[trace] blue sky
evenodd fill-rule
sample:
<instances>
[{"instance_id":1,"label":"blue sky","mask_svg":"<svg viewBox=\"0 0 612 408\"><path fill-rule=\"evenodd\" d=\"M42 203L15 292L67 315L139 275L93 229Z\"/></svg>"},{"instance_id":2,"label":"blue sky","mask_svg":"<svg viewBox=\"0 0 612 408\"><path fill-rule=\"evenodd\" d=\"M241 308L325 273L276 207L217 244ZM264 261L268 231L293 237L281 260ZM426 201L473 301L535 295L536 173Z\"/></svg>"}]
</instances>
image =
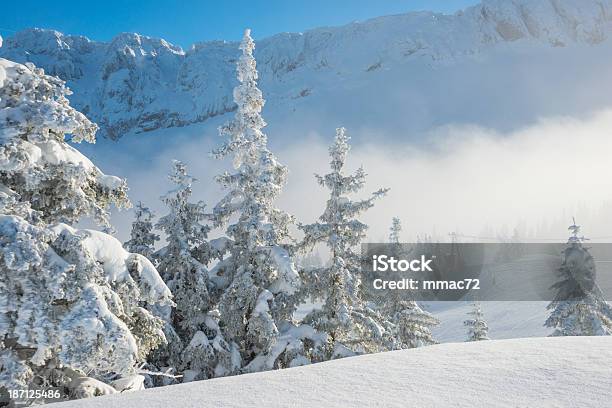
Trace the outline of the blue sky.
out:
<instances>
[{"instance_id":1,"label":"blue sky","mask_svg":"<svg viewBox=\"0 0 612 408\"><path fill-rule=\"evenodd\" d=\"M145 35L164 38L170 42L186 48L197 41L217 39L234 40L239 39L245 26L252 27L255 39L262 38L280 32L298 32L317 27L340 25L377 16L402 13L413 10L429 10L450 13L479 2L476 0L284 0L252 1L240 0L228 1L190 0L182 1L142 0L122 1L118 0L78 1L23 0L8 2L1 7L0 20L0 34L6 37L19 30L30 27L51 28L70 34L81 34L95 40L108 40L119 32L137 32Z\"/></svg>"}]
</instances>

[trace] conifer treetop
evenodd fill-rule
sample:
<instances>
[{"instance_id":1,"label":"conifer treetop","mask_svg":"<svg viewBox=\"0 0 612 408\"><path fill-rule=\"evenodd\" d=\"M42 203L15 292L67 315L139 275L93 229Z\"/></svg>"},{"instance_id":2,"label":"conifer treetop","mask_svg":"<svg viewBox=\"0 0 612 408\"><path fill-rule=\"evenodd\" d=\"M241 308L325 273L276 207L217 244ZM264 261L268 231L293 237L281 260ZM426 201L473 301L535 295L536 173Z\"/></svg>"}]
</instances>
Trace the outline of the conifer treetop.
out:
<instances>
[{"instance_id":1,"label":"conifer treetop","mask_svg":"<svg viewBox=\"0 0 612 408\"><path fill-rule=\"evenodd\" d=\"M241 213L239 221L228 228L228 235L234 237L248 235L251 247L257 242L261 243L266 242L272 246L280 240L288 237L287 223L293 222L293 217L273 207L274 201L278 196L286 182L288 171L267 148L267 137L261 130L266 124L260 114L264 103L263 95L257 86L257 73L255 60L252 54L254 43L247 29L240 47L243 52L237 63L237 72L239 84L234 90L234 97L237 107L233 120L219 128L219 134L227 139L221 147L213 151L213 155L218 158L232 157L234 173L225 172L215 178L227 190L227 194L216 206L213 211L214 226L221 226L227 223L232 214Z\"/></svg>"},{"instance_id":2,"label":"conifer treetop","mask_svg":"<svg viewBox=\"0 0 612 408\"><path fill-rule=\"evenodd\" d=\"M402 231L401 222L399 218L397 217L393 217L392 221L392 225L390 228L390 232L389 239L390 243L395 244L399 244L400 242L400 232Z\"/></svg>"},{"instance_id":3,"label":"conifer treetop","mask_svg":"<svg viewBox=\"0 0 612 408\"><path fill-rule=\"evenodd\" d=\"M220 135L230 139L220 148L212 152L214 156L221 158L233 153L237 153L253 144L263 148L267 142L267 137L261 130L267 125L260 113L265 103L261 90L257 86L258 75L253 51L255 47L254 41L250 36L250 29L246 29L240 47L242 54L237 61L237 77L240 84L234 88L233 95L237 108L234 120L219 128ZM234 167L237 168L242 164L241 160L234 160Z\"/></svg>"}]
</instances>

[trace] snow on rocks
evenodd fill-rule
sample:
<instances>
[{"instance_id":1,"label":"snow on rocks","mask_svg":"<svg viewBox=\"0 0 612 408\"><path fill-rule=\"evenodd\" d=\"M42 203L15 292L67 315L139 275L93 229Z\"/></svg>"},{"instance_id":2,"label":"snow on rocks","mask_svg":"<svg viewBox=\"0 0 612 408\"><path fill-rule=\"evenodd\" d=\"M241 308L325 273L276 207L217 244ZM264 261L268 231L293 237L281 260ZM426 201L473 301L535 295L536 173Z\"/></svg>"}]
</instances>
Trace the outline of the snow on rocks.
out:
<instances>
[{"instance_id":1,"label":"snow on rocks","mask_svg":"<svg viewBox=\"0 0 612 408\"><path fill-rule=\"evenodd\" d=\"M89 398L104 395L116 394L118 391L111 386L93 378L85 377L80 377L71 381L69 388L71 389L71 395L75 398Z\"/></svg>"},{"instance_id":2,"label":"snow on rocks","mask_svg":"<svg viewBox=\"0 0 612 408\"><path fill-rule=\"evenodd\" d=\"M119 379L112 382L112 386L120 393L131 391L139 391L145 389L144 383L145 377L141 375L137 374L135 375L127 376Z\"/></svg>"},{"instance_id":3,"label":"snow on rocks","mask_svg":"<svg viewBox=\"0 0 612 408\"><path fill-rule=\"evenodd\" d=\"M556 47L579 43L592 44L600 43L610 36L611 0L559 0L555 1L523 0L518 1L486 0L479 4L452 15L428 12L415 12L375 18L338 27L319 28L300 33L283 33L262 40L257 52L263 85L278 96L276 103L285 103L304 92L304 83L309 85L307 95L335 82L358 80L362 73L388 69L404 62L419 59L431 63L479 53L484 49L499 44L521 41ZM236 109L231 92L236 83L233 66L238 55L236 43L220 41L197 43L186 51L163 40L125 32L106 43L93 41L81 36L65 35L53 30L32 29L19 32L5 40L0 56L24 63L32 62L67 81L76 92L74 103L80 109L88 108L88 115L100 124L105 135L117 139L125 133L140 132L201 122Z\"/></svg>"}]
</instances>

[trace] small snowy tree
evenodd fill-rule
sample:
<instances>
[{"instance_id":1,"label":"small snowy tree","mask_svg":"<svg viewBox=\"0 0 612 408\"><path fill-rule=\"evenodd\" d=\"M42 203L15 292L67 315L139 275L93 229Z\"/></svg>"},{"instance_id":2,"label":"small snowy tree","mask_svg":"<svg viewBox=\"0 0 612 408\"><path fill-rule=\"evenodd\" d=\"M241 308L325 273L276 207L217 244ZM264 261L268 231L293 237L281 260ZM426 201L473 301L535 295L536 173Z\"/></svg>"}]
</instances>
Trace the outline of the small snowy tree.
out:
<instances>
[{"instance_id":1,"label":"small snowy tree","mask_svg":"<svg viewBox=\"0 0 612 408\"><path fill-rule=\"evenodd\" d=\"M432 328L440 323L431 313L422 309L414 300L407 298L407 294L400 291L390 291L383 301L384 307L384 313L390 317L391 326L388 329L393 333L390 337L392 349L403 349L412 348L436 344L431 332ZM391 250L397 259L401 259L408 255L408 251L401 244L401 220L394 216L390 230L389 240L392 246Z\"/></svg>"},{"instance_id":2,"label":"small snowy tree","mask_svg":"<svg viewBox=\"0 0 612 408\"><path fill-rule=\"evenodd\" d=\"M165 341L161 328L162 322L143 307L147 305L172 305L171 295L151 263L143 256L126 252L115 238L99 231L79 230L68 225L87 215L109 228L108 205L127 206L126 182L116 177L105 175L86 158L64 140L68 133L72 142L94 142L97 127L69 105L66 95L70 94L62 81L29 64L21 65L0 58L0 385L13 389L34 386L66 386L75 395L85 395L84 385L100 382L83 380L86 375L107 383L120 377L133 376L150 351ZM93 387L99 391L106 387Z\"/></svg>"},{"instance_id":3,"label":"small snowy tree","mask_svg":"<svg viewBox=\"0 0 612 408\"><path fill-rule=\"evenodd\" d=\"M152 221L154 216L150 209L146 207L140 201L136 204L135 211L135 219L132 224L131 239L124 243L124 248L129 252L141 254L149 259L153 259L152 256L155 250L154 248L155 242L160 239L158 235L153 232L153 225Z\"/></svg>"},{"instance_id":4,"label":"small snowy tree","mask_svg":"<svg viewBox=\"0 0 612 408\"><path fill-rule=\"evenodd\" d=\"M432 336L431 329L440 323L431 313L423 310L414 300L405 300L400 303L397 312L392 315L392 320L396 327L396 334L394 337L395 343L395 348L403 349L408 348L412 348L430 345L437 343Z\"/></svg>"},{"instance_id":5,"label":"small snowy tree","mask_svg":"<svg viewBox=\"0 0 612 408\"><path fill-rule=\"evenodd\" d=\"M468 313L472 318L465 320L464 323L468 330L467 341L474 341L489 340L488 333L488 326L486 322L479 302L474 302L472 305L472 310Z\"/></svg>"},{"instance_id":6,"label":"small snowy tree","mask_svg":"<svg viewBox=\"0 0 612 408\"><path fill-rule=\"evenodd\" d=\"M326 244L331 253L330 265L316 270L318 277L312 281L318 283L309 290L314 296L323 297L324 303L322 309L313 311L303 320L318 330L328 334L329 338L328 351L328 358L342 357L356 353L374 352L384 349L386 341L385 336L389 334L385 329L388 324L374 307L367 302L361 287L360 270L360 255L353 249L362 242L368 227L355 217L373 206L375 200L385 195L388 190L382 189L377 191L368 199L356 201L351 200L347 195L357 192L364 187L366 175L363 168L359 168L354 175L344 175L344 168L347 155L350 148L344 128L338 128L334 143L329 150L331 158L331 172L323 176L316 175L319 184L330 189L330 194L325 211L316 223L300 226L305 235L303 245L307 248L311 248L320 243Z\"/></svg>"},{"instance_id":7,"label":"small snowy tree","mask_svg":"<svg viewBox=\"0 0 612 408\"><path fill-rule=\"evenodd\" d=\"M399 244L400 242L400 235L402 228L400 219L397 217L393 217L392 222L392 226L390 227L389 242L392 244Z\"/></svg>"},{"instance_id":8,"label":"small snowy tree","mask_svg":"<svg viewBox=\"0 0 612 408\"><path fill-rule=\"evenodd\" d=\"M553 336L579 336L612 335L612 308L605 300L596 282L596 272L594 259L589 252L583 245L584 237L579 237L580 228L575 222L568 228L571 234L563 254L563 262L557 273L561 280L551 287L558 290L554 300L548 305L548 309L552 311L544 325L555 329Z\"/></svg>"},{"instance_id":9,"label":"small snowy tree","mask_svg":"<svg viewBox=\"0 0 612 408\"><path fill-rule=\"evenodd\" d=\"M169 209L169 213L158 220L157 227L166 234L166 246L154 254L160 274L172 292L177 306L170 311L166 332L170 342L156 357L156 364L185 373L185 380L205 379L232 373L235 368L232 362L232 346L225 341L218 325L218 313L215 309L217 300L214 285L209 279L207 265L211 259L211 251L207 239L210 227L201 223L206 219L205 206L202 202L193 203L189 202L192 192L192 183L196 180L187 173L186 167L181 161L173 161L173 170L169 177L176 187L161 198Z\"/></svg>"},{"instance_id":10,"label":"small snowy tree","mask_svg":"<svg viewBox=\"0 0 612 408\"><path fill-rule=\"evenodd\" d=\"M275 207L274 203L286 182L287 170L267 148L267 138L261 129L266 125L260 113L265 102L257 85L258 74L253 56L254 43L250 35L250 30L246 30L240 46L242 53L237 63L239 85L233 90L237 109L234 120L220 128L220 133L227 141L212 153L218 158L232 157L234 172L221 174L216 179L227 190L227 194L212 210L216 226L227 226L226 233L230 240L228 247L230 256L215 266L214 274L228 282L219 304L222 323L229 337L239 345L244 371L255 371L278 367L269 357L278 343L281 323L290 323L295 308L293 296L300 284L287 243L289 242L289 226L293 218ZM236 220L228 225L231 219Z\"/></svg>"}]
</instances>

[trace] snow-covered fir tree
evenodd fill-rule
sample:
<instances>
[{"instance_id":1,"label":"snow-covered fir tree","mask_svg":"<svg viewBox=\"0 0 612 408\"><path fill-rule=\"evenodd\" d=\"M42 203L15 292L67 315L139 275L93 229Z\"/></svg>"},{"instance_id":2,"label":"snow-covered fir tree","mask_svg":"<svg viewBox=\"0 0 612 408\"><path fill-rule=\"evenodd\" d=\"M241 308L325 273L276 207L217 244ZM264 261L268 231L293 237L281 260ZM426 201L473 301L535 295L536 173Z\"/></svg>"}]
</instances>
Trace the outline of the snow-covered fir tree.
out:
<instances>
[{"instance_id":1,"label":"snow-covered fir tree","mask_svg":"<svg viewBox=\"0 0 612 408\"><path fill-rule=\"evenodd\" d=\"M330 190L330 195L324 212L316 223L299 226L305 234L303 244L306 248L311 248L320 243L325 244L330 251L330 265L313 271L317 276L310 290L311 294L325 300L322 309L313 311L303 320L319 331L329 334L327 358L334 358L361 353L373 352L386 349L387 337L390 333L385 328L389 325L374 306L369 304L361 287L360 270L360 255L355 250L365 236L367 225L359 221L356 217L373 206L375 200L385 195L387 190L381 189L372 194L371 198L355 201L350 199L348 195L359 191L364 187L366 175L362 167L353 174L345 175L344 168L350 147L344 128L338 128L334 143L329 150L331 158L331 172L322 176L316 175L319 184Z\"/></svg>"},{"instance_id":2,"label":"snow-covered fir tree","mask_svg":"<svg viewBox=\"0 0 612 408\"><path fill-rule=\"evenodd\" d=\"M584 237L579 237L580 227L575 222L568 228L571 234L566 247L563 252L563 262L558 271L559 280L552 288L557 290L555 298L548 306L551 313L544 325L556 329L551 336L579 336L612 335L612 308L605 300L596 282L596 273L595 262L588 250L583 244Z\"/></svg>"},{"instance_id":3,"label":"snow-covered fir tree","mask_svg":"<svg viewBox=\"0 0 612 408\"><path fill-rule=\"evenodd\" d=\"M149 260L140 255L127 252L115 238L100 231L77 229L71 226L83 217L92 217L105 227L109 227L108 205L127 206L126 182L116 177L105 175L85 157L64 140L68 134L72 142L94 142L97 126L71 107L66 97L70 93L62 81L29 64L23 65L0 59L0 385L12 389L22 389L33 386L64 386L74 397L112 391L112 387L102 384L133 377L149 352L165 341L161 321L147 310L147 305L172 305L170 292Z\"/></svg>"},{"instance_id":4,"label":"snow-covered fir tree","mask_svg":"<svg viewBox=\"0 0 612 408\"><path fill-rule=\"evenodd\" d=\"M202 223L206 217L204 202L189 203L192 192L192 183L196 180L187 173L186 166L181 162L175 160L169 178L174 186L168 193L161 197L170 212L159 219L156 227L165 234L166 245L154 254L158 271L174 295L176 306L172 313L172 322L174 327L186 331L187 336L192 336L202 322L206 313L210 309L212 302L209 292L209 284L206 265L210 260L206 252L200 249L206 245L210 227Z\"/></svg>"},{"instance_id":5,"label":"snow-covered fir tree","mask_svg":"<svg viewBox=\"0 0 612 408\"><path fill-rule=\"evenodd\" d=\"M391 324L388 330L392 331L391 342L391 348L396 349L401 349L412 348L436 344L431 332L432 328L440 323L431 313L424 310L413 300L408 298L408 293L401 291L390 291L383 300L383 312L389 317ZM397 259L401 259L409 255L408 251L401 243L401 232L402 228L400 219L394 216L390 230L389 241L392 246L391 250ZM398 279L403 276L397 276Z\"/></svg>"},{"instance_id":6,"label":"snow-covered fir tree","mask_svg":"<svg viewBox=\"0 0 612 408\"><path fill-rule=\"evenodd\" d=\"M214 275L226 281L226 287L219 304L222 324L229 338L238 344L244 372L303 364L308 359L311 331L307 328L298 328L292 322L295 305L295 295L300 283L289 248L289 224L294 221L291 216L276 208L274 204L286 181L288 171L267 148L267 137L261 130L266 124L261 115L264 100L257 84L256 62L253 57L254 43L250 35L250 30L246 30L240 46L242 53L237 62L238 85L234 90L234 97L237 107L234 119L220 128L220 135L226 139L225 143L213 152L215 158L232 158L233 172L219 175L216 179L227 192L224 198L214 207L213 214L216 226L226 226L226 233L229 238L229 257L215 266Z\"/></svg>"},{"instance_id":7,"label":"snow-covered fir tree","mask_svg":"<svg viewBox=\"0 0 612 408\"><path fill-rule=\"evenodd\" d=\"M393 217L392 222L392 226L390 227L389 242L392 244L399 244L400 242L400 235L402 230L401 221L398 217Z\"/></svg>"},{"instance_id":8,"label":"snow-covered fir tree","mask_svg":"<svg viewBox=\"0 0 612 408\"><path fill-rule=\"evenodd\" d=\"M464 325L466 326L468 331L467 336L467 341L474 341L489 340L488 333L488 326L485 319L479 302L475 301L472 305L472 310L468 314L472 317L464 321Z\"/></svg>"},{"instance_id":9,"label":"snow-covered fir tree","mask_svg":"<svg viewBox=\"0 0 612 408\"><path fill-rule=\"evenodd\" d=\"M217 291L213 282L209 279L207 266L214 254L207 239L210 227L201 223L207 219L204 202L189 202L192 194L192 183L196 180L187 173L186 165L179 161L174 161L172 173L168 176L175 187L161 198L169 210L168 214L160 218L157 227L166 234L166 245L154 254L159 272L173 294L176 304L167 317L166 333L170 343L155 355L155 364L164 369L170 368L182 374L186 380L204 379L231 374L237 369L235 345L227 343L224 339L218 324Z\"/></svg>"},{"instance_id":10,"label":"snow-covered fir tree","mask_svg":"<svg viewBox=\"0 0 612 408\"><path fill-rule=\"evenodd\" d=\"M433 337L431 329L439 324L439 320L435 318L432 314L424 310L413 300L403 300L398 306L396 311L392 316L392 320L396 328L396 333L394 337L394 342L395 348L401 349L418 347L430 345L437 343Z\"/></svg>"},{"instance_id":11,"label":"snow-covered fir tree","mask_svg":"<svg viewBox=\"0 0 612 408\"><path fill-rule=\"evenodd\" d=\"M135 219L132 225L130 240L124 243L124 247L127 251L140 254L150 259L155 251L155 243L160 239L158 235L153 232L153 223L152 221L154 216L153 212L139 201L135 207Z\"/></svg>"}]
</instances>

